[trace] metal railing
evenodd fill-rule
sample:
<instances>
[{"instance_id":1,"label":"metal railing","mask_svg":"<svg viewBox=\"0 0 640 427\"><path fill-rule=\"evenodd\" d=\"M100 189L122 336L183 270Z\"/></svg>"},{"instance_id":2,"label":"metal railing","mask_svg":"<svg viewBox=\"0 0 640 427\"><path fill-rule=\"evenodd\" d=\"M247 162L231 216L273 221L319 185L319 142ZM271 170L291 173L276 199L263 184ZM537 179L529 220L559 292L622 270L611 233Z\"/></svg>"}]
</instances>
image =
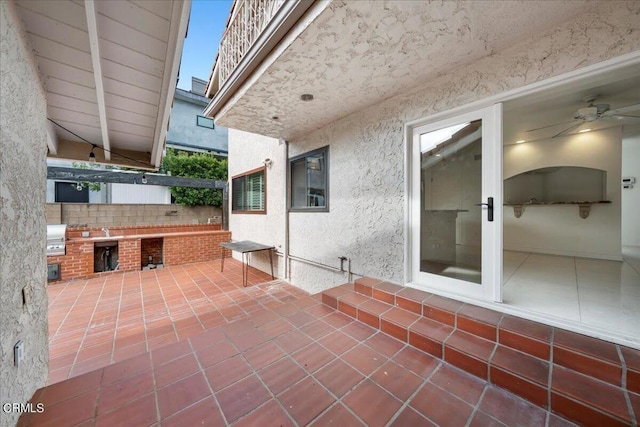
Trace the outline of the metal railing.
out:
<instances>
[{"instance_id":1,"label":"metal railing","mask_svg":"<svg viewBox=\"0 0 640 427\"><path fill-rule=\"evenodd\" d=\"M219 85L222 86L280 8L285 2L285 0L237 0L230 22L222 37L219 50Z\"/></svg>"}]
</instances>

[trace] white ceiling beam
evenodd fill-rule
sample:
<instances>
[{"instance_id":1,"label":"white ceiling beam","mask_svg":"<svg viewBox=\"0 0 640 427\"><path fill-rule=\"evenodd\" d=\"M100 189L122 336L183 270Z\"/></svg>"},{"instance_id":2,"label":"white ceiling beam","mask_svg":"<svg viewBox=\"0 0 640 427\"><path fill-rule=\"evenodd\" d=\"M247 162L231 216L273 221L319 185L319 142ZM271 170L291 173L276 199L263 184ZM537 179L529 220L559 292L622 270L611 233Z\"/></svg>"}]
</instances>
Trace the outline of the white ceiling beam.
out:
<instances>
[{"instance_id":1,"label":"white ceiling beam","mask_svg":"<svg viewBox=\"0 0 640 427\"><path fill-rule=\"evenodd\" d=\"M191 0L173 1L169 36L163 76L158 118L155 127L153 146L151 154L151 163L156 167L160 167L168 129L169 117L177 83L178 74L191 8Z\"/></svg>"},{"instance_id":2,"label":"white ceiling beam","mask_svg":"<svg viewBox=\"0 0 640 427\"><path fill-rule=\"evenodd\" d=\"M91 54L96 90L97 102L98 106L102 137L102 146L104 149L104 156L106 160L110 160L110 144L107 117L106 111L102 69L97 22L97 13L94 0L84 0L85 8L90 45Z\"/></svg>"},{"instance_id":3,"label":"white ceiling beam","mask_svg":"<svg viewBox=\"0 0 640 427\"><path fill-rule=\"evenodd\" d=\"M46 123L47 141L48 148L51 155L56 155L58 150L58 139L55 131L54 126L48 119Z\"/></svg>"}]
</instances>

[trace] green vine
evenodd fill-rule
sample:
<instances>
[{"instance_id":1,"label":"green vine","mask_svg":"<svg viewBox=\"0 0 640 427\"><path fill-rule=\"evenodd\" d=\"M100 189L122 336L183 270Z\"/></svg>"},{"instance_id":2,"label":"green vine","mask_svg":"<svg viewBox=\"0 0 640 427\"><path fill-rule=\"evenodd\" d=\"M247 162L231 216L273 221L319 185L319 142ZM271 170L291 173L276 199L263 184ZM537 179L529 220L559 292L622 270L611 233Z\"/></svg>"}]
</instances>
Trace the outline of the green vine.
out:
<instances>
[{"instance_id":1,"label":"green vine","mask_svg":"<svg viewBox=\"0 0 640 427\"><path fill-rule=\"evenodd\" d=\"M219 159L212 155L203 153L190 153L171 149L167 149L160 171L174 176L196 178L200 178L227 181L227 159ZM188 206L210 205L218 207L222 206L222 195L220 190L180 187L170 187L171 194L175 199L176 203Z\"/></svg>"}]
</instances>

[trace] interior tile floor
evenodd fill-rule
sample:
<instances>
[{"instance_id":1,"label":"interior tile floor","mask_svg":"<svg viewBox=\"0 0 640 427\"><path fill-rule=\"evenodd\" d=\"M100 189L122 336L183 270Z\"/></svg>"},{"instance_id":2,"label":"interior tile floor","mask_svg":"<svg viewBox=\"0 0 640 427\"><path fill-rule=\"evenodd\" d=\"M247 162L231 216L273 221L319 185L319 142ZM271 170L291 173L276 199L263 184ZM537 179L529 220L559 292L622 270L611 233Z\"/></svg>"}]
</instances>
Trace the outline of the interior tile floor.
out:
<instances>
[{"instance_id":1,"label":"interior tile floor","mask_svg":"<svg viewBox=\"0 0 640 427\"><path fill-rule=\"evenodd\" d=\"M562 426L571 424L547 411L321 304L319 296L310 296L290 285L280 281L258 284L261 273L254 271L252 285L242 289L239 262L220 275L218 262L210 262L170 268L159 271L120 275L120 285L113 285L111 280L67 283L51 293L52 315L65 304L68 312L53 328L58 333L65 331L65 321L83 331L83 343L96 327L107 325L99 311L100 302L116 307L111 353L101 366L40 389L33 395L32 402L45 404L44 413L23 414L18 426L144 426L208 425L261 426L337 425L341 426L492 425ZM146 351L115 355L120 330L126 331L125 324L145 343ZM172 338L166 342L149 336L157 327L148 321L156 316L170 319ZM187 334L181 334L179 322L186 311L196 318L202 329L184 325ZM200 304L221 315L219 324L206 322L206 310ZM242 315L226 317L222 300L242 311ZM135 307L127 323L120 323L130 304ZM84 315L86 320L73 322L77 315ZM117 289L112 295L107 282ZM136 345L134 339L122 348ZM84 352L82 344L75 358Z\"/></svg>"},{"instance_id":2,"label":"interior tile floor","mask_svg":"<svg viewBox=\"0 0 640 427\"><path fill-rule=\"evenodd\" d=\"M567 320L612 331L634 340L640 342L640 261L640 247L623 247L623 261L613 261L563 256L509 251L504 251L503 266L503 302L508 305Z\"/></svg>"}]
</instances>

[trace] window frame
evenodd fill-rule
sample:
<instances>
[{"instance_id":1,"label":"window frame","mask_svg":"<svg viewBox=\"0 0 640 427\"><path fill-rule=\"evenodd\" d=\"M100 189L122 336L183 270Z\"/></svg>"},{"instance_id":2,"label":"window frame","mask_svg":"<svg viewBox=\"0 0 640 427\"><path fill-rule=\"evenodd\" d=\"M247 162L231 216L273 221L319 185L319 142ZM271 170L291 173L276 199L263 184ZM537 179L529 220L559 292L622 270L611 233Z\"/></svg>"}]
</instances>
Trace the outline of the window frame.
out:
<instances>
[{"instance_id":1,"label":"window frame","mask_svg":"<svg viewBox=\"0 0 640 427\"><path fill-rule=\"evenodd\" d=\"M287 174L289 179L288 192L288 207L290 212L330 212L330 206L329 202L330 192L330 175L329 177L330 161L329 156L330 150L330 146L328 145L290 158L289 157ZM320 207L312 206L307 206L303 207L299 206L293 206L293 199L292 195L293 189L293 164L299 160L318 155L323 153L325 166L324 171L325 193L325 205Z\"/></svg>"},{"instance_id":2,"label":"window frame","mask_svg":"<svg viewBox=\"0 0 640 427\"><path fill-rule=\"evenodd\" d=\"M214 130L215 128L215 124L213 119L205 116L199 115L197 115L196 118L196 125L199 127L201 127ZM200 118L205 119L211 122L211 127L200 124Z\"/></svg>"},{"instance_id":3,"label":"window frame","mask_svg":"<svg viewBox=\"0 0 640 427\"><path fill-rule=\"evenodd\" d=\"M262 166L236 175L231 178L231 186L230 184L231 194L229 200L231 207L231 214L250 214L267 215L267 179L266 166ZM233 188L234 188L233 181L240 178L246 178L252 175L254 175L261 172L263 173L263 185L264 209L260 210L234 210L233 197L234 199ZM245 197L246 195L246 186L245 188Z\"/></svg>"},{"instance_id":4,"label":"window frame","mask_svg":"<svg viewBox=\"0 0 640 427\"><path fill-rule=\"evenodd\" d=\"M83 203L85 204L90 203L90 191L88 186L84 186L79 192L76 188L73 188L73 191L64 192L62 189L68 186L69 188L74 187L78 184L77 182L65 181L54 181L54 199L55 203ZM75 195L81 195L84 197L78 197L79 200L71 200L64 197L61 197L68 193Z\"/></svg>"}]
</instances>

